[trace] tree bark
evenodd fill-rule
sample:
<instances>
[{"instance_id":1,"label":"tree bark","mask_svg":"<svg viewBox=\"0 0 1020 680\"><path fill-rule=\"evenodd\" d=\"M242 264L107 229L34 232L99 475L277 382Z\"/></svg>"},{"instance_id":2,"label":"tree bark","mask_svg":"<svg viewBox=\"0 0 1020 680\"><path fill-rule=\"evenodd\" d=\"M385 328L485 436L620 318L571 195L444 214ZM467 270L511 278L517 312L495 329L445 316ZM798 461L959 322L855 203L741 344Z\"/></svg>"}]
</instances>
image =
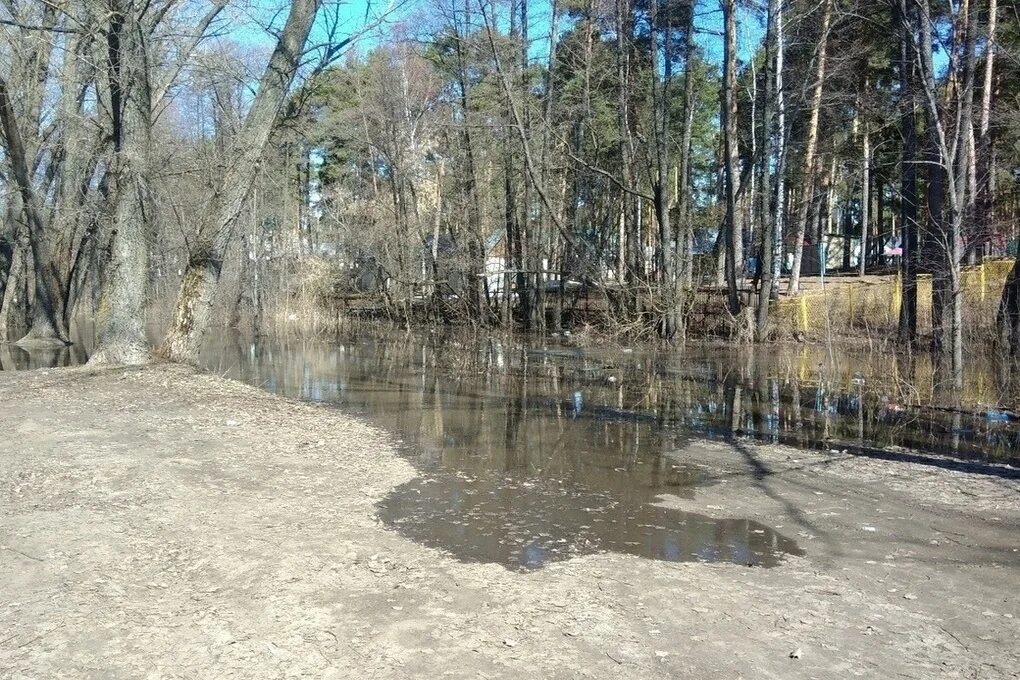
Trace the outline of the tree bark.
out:
<instances>
[{"instance_id":1,"label":"tree bark","mask_svg":"<svg viewBox=\"0 0 1020 680\"><path fill-rule=\"evenodd\" d=\"M30 247L25 236L20 233L23 227L19 227L15 234L11 258L0 307L0 343L15 339L15 333L23 333L28 320L28 273L30 254ZM12 206L8 206L8 212L13 213Z\"/></svg>"},{"instance_id":2,"label":"tree bark","mask_svg":"<svg viewBox=\"0 0 1020 680\"><path fill-rule=\"evenodd\" d=\"M110 16L107 69L113 127L114 160L112 169L113 227L110 256L97 315L98 345L89 360L89 364L142 364L150 359L145 330L144 307L148 285L148 252L143 205L143 196L151 133L151 103L147 73L138 69L144 62L145 47L142 43L141 19L132 3L118 0Z\"/></svg>"}]
</instances>

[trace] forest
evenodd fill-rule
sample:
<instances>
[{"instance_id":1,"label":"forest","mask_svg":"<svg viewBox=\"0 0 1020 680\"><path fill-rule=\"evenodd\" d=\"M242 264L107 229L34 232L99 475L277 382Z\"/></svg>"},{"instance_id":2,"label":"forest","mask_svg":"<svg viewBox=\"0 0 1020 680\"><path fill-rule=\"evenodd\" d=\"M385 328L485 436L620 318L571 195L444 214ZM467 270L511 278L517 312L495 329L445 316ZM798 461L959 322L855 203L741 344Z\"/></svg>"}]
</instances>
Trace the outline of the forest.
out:
<instances>
[{"instance_id":1,"label":"forest","mask_svg":"<svg viewBox=\"0 0 1020 680\"><path fill-rule=\"evenodd\" d=\"M1020 188L1020 9L1015 1L853 0L719 0L395 0L385 5L298 0L280 5L227 0L4 0L0 9L0 215L0 338L27 346L67 343L81 318L96 323L94 362L194 361L208 329L231 325L265 330L283 322L372 314L406 325L450 324L546 334L580 322L614 333L674 343L709 333L742 343L786 338L779 310L814 290L868 284L887 320L867 330L944 356L954 385L962 385L965 344L1020 353L1020 274L1016 267ZM983 305L971 305L966 286L979 270ZM817 309L801 308L805 328ZM155 347L148 329L161 328Z\"/></svg>"}]
</instances>

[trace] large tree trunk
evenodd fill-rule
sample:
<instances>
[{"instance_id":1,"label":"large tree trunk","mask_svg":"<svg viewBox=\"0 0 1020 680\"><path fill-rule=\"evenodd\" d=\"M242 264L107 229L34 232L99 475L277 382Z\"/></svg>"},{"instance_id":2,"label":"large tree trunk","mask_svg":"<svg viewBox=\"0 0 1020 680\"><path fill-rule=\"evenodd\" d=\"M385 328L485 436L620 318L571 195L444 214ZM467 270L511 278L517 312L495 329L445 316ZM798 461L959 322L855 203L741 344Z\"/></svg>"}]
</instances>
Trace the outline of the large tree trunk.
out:
<instances>
[{"instance_id":1,"label":"large tree trunk","mask_svg":"<svg viewBox=\"0 0 1020 680\"><path fill-rule=\"evenodd\" d=\"M196 362L202 338L210 323L210 313L217 289L223 261L227 249L232 240L238 217L255 176L257 165L284 103L300 62L304 45L322 0L294 0L286 23L260 82L258 91L235 143L235 153L223 176L211 220L203 224L184 274L170 330L160 349L160 354L173 361Z\"/></svg>"},{"instance_id":2,"label":"large tree trunk","mask_svg":"<svg viewBox=\"0 0 1020 680\"><path fill-rule=\"evenodd\" d=\"M804 245L808 222L808 213L814 191L814 161L817 150L818 130L823 90L826 73L827 53L827 45L833 5L833 0L825 0L821 24L821 31L817 51L817 58L806 135L804 158L802 168L802 179L795 231L794 256L788 288L789 293L798 293L802 265Z\"/></svg>"},{"instance_id":3,"label":"large tree trunk","mask_svg":"<svg viewBox=\"0 0 1020 680\"><path fill-rule=\"evenodd\" d=\"M149 361L149 349L145 332L144 307L148 283L148 254L142 196L149 150L151 100L147 74L138 69L144 62L145 47L141 42L140 18L132 3L119 0L111 14L107 37L108 59L107 68L113 129L114 160L112 170L113 186L111 194L115 203L110 257L97 316L98 343L89 364L139 364Z\"/></svg>"},{"instance_id":4,"label":"large tree trunk","mask_svg":"<svg viewBox=\"0 0 1020 680\"><path fill-rule=\"evenodd\" d=\"M145 330L144 306L148 287L148 252L140 174L141 168L129 165L132 161L125 161L118 171L117 187L114 192L116 203L113 223L115 231L111 244L110 259L106 269L97 316L98 343L89 361L90 364L142 364L149 360L150 352Z\"/></svg>"},{"instance_id":5,"label":"large tree trunk","mask_svg":"<svg viewBox=\"0 0 1020 680\"><path fill-rule=\"evenodd\" d=\"M37 153L36 134L41 125L50 66L56 43L49 31L60 21L61 11L56 3L45 3L38 26L43 30L29 32L23 48L8 55L9 71L17 87L14 97L10 96L6 81L0 79L0 129L7 140L6 154L17 192L17 201L23 216L33 265L29 285L35 293L28 334L17 342L24 346L66 346L68 334L58 311L62 308L61 292L54 262L50 256L50 232L41 197L47 194L45 190L38 191L33 186ZM19 123L12 99L17 100L23 125ZM12 15L18 11L13 4L10 8ZM24 132L30 132L29 138L22 137Z\"/></svg>"}]
</instances>

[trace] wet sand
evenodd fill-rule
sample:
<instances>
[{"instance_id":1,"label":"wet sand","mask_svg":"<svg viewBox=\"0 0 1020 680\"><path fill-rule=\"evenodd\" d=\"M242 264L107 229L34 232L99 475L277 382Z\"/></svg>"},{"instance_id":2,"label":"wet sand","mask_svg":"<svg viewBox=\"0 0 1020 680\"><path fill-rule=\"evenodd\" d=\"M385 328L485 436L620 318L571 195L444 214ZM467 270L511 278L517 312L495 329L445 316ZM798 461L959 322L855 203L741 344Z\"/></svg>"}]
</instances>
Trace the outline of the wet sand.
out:
<instances>
[{"instance_id":1,"label":"wet sand","mask_svg":"<svg viewBox=\"0 0 1020 680\"><path fill-rule=\"evenodd\" d=\"M671 455L687 466L702 466L712 482L689 497L661 496L663 506L718 519L749 518L796 541L805 556L787 556L774 568L657 561L617 553L586 555L522 573L491 563L465 562L409 539L379 520L378 503L418 474L397 452L390 435L336 409L277 398L251 387L177 367L74 369L0 374L0 675L7 677L517 677L833 677L1012 677L1020 663L1020 484L1011 468L975 465L965 469L738 442L693 441Z\"/></svg>"}]
</instances>

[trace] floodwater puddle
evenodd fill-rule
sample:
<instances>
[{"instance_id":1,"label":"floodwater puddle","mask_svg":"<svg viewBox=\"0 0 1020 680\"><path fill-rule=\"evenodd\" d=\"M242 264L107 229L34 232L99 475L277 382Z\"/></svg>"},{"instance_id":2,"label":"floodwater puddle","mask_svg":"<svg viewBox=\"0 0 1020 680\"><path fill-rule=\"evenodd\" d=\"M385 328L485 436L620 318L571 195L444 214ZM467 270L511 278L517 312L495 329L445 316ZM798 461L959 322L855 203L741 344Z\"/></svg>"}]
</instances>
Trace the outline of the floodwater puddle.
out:
<instances>
[{"instance_id":1,"label":"floodwater puddle","mask_svg":"<svg viewBox=\"0 0 1020 680\"><path fill-rule=\"evenodd\" d=\"M745 517L720 518L712 508L699 515L698 490L714 483L721 468L719 451L745 437L814 449L902 450L1013 463L1020 448L1020 426L1003 397L1007 387L993 371L976 372L966 400L996 406L967 413L917 407L918 403L938 404L930 365L903 363L896 355L840 355L818 349L700 348L686 353L580 349L568 346L446 339L435 336L372 333L334 342L221 336L210 343L202 360L208 369L287 396L333 404L362 416L393 433L421 476L391 491L379 505L379 518L404 535L466 561L496 562L510 569L533 569L575 556L614 551L658 560L721 562L766 567L803 552L793 539ZM2 355L4 367L44 366L49 357ZM81 363L87 356L64 352L52 364ZM660 502L671 496L686 497L684 513ZM748 486L738 483L726 485L726 494L738 494Z\"/></svg>"},{"instance_id":2,"label":"floodwater puddle","mask_svg":"<svg viewBox=\"0 0 1020 680\"><path fill-rule=\"evenodd\" d=\"M446 472L418 478L397 488L382 501L380 513L382 520L416 542L445 551L464 561L495 562L513 569L535 569L571 557L607 552L616 552L669 561L728 562L746 566L773 567L787 554L803 555L796 543L768 527L747 519L715 519L646 503L623 502L611 495L548 480L517 479L493 473L466 475Z\"/></svg>"}]
</instances>

